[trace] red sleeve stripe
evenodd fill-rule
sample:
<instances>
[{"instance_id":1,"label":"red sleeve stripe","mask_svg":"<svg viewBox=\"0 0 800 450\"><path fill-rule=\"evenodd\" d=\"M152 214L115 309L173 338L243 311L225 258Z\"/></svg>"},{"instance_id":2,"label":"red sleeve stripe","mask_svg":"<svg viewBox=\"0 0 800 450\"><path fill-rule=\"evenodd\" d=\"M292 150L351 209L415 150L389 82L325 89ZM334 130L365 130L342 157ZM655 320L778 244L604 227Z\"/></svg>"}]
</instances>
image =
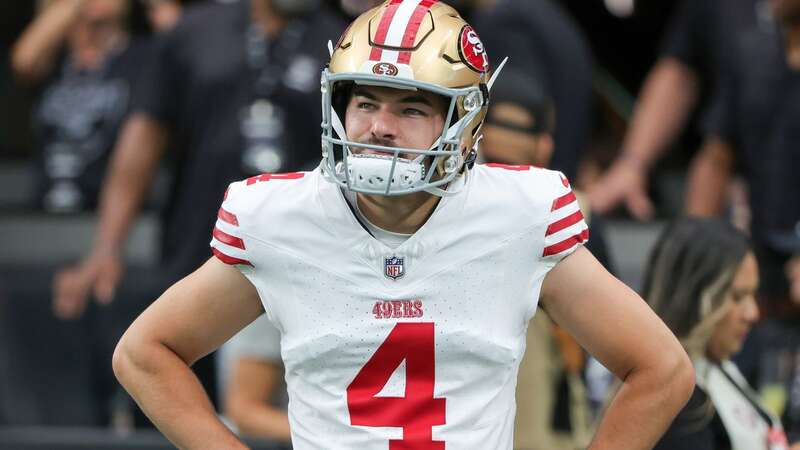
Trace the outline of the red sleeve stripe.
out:
<instances>
[{"instance_id":1,"label":"red sleeve stripe","mask_svg":"<svg viewBox=\"0 0 800 450\"><path fill-rule=\"evenodd\" d=\"M551 235L567 228L583 220L582 211L578 210L573 213L557 221L550 224L547 229L545 236Z\"/></svg>"},{"instance_id":2,"label":"red sleeve stripe","mask_svg":"<svg viewBox=\"0 0 800 450\"><path fill-rule=\"evenodd\" d=\"M214 238L223 243L233 247L238 248L242 250L246 250L243 240L239 238L226 233L219 229L215 227L212 234Z\"/></svg>"},{"instance_id":3,"label":"red sleeve stripe","mask_svg":"<svg viewBox=\"0 0 800 450\"><path fill-rule=\"evenodd\" d=\"M584 229L582 232L560 242L549 246L544 248L543 257L554 255L562 252L571 248L576 245L584 242L588 239L589 235L588 229Z\"/></svg>"},{"instance_id":4,"label":"red sleeve stripe","mask_svg":"<svg viewBox=\"0 0 800 450\"><path fill-rule=\"evenodd\" d=\"M561 208L577 200L572 190L570 192L554 200L551 208L551 212Z\"/></svg>"},{"instance_id":5,"label":"red sleeve stripe","mask_svg":"<svg viewBox=\"0 0 800 450\"><path fill-rule=\"evenodd\" d=\"M220 208L218 212L218 218L225 222L235 226L239 225L236 215L229 212L222 208Z\"/></svg>"},{"instance_id":6,"label":"red sleeve stripe","mask_svg":"<svg viewBox=\"0 0 800 450\"><path fill-rule=\"evenodd\" d=\"M253 264L246 260L234 257L229 256L223 253L215 247L212 247L212 251L215 256L223 262L230 265L246 265L254 268Z\"/></svg>"}]
</instances>

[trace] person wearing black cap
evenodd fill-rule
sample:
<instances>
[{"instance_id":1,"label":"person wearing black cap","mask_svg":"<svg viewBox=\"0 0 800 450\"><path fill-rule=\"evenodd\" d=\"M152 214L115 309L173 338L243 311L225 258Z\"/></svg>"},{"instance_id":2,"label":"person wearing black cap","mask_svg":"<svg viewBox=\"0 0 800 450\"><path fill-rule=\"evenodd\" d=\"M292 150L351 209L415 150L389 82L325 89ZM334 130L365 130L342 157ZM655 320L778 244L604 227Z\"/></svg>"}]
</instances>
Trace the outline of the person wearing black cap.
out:
<instances>
[{"instance_id":1,"label":"person wearing black cap","mask_svg":"<svg viewBox=\"0 0 800 450\"><path fill-rule=\"evenodd\" d=\"M586 446L591 435L589 406L582 375L586 360L582 350L570 335L555 325L546 314L536 314L529 325L526 341L526 354L520 366L517 391L517 414L515 434L515 448L533 450L567 450ZM538 80L526 73L515 69L506 69L502 75L502 82L493 87L492 99L483 128L484 136L480 149L480 158L489 163L549 167L555 150L553 134L556 114L555 106L551 98ZM610 266L607 249L603 238L602 223L590 215L577 189L576 194L590 229L592 240L587 247L606 267Z\"/></svg>"},{"instance_id":2,"label":"person wearing black cap","mask_svg":"<svg viewBox=\"0 0 800 450\"><path fill-rule=\"evenodd\" d=\"M479 157L484 162L551 168L557 152L554 136L557 113L556 106L542 82L525 72L511 68L504 70L502 76L503 82L495 85L492 92L492 101L487 114L483 128L484 138L481 144ZM607 267L612 266L603 237L601 222L594 217L589 225L593 243L588 245L589 250ZM584 210L584 217L590 217L589 210Z\"/></svg>"}]
</instances>

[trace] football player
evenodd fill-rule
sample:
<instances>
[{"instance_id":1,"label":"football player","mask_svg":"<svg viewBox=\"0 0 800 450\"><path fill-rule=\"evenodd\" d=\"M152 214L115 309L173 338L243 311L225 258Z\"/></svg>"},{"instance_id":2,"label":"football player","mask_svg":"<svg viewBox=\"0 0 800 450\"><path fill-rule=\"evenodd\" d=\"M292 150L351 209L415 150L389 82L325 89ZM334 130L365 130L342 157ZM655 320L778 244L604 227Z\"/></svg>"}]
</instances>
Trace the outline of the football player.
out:
<instances>
[{"instance_id":1,"label":"football player","mask_svg":"<svg viewBox=\"0 0 800 450\"><path fill-rule=\"evenodd\" d=\"M610 275L582 245L589 235L569 183L560 173L526 166L473 165L493 80L479 35L450 7L434 0L390 0L358 17L331 50L331 62L322 75L322 160L319 169L306 173L266 174L232 184L220 209L211 244L214 258L168 290L133 323L117 347L113 365L118 378L162 432L180 448L245 448L219 420L189 366L264 312L279 330L290 400L289 411L293 448L383 450L512 449L517 369L524 350L527 323L539 305L623 381L593 440L592 449L650 449L693 391L692 366L675 337L634 292Z\"/></svg>"}]
</instances>

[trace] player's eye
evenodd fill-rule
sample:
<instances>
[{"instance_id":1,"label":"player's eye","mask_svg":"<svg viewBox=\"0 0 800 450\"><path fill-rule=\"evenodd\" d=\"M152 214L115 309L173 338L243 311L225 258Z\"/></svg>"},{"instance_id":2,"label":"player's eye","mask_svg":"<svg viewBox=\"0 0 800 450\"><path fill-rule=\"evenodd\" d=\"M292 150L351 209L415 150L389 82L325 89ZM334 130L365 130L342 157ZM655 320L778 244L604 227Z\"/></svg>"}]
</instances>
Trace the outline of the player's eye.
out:
<instances>
[{"instance_id":1,"label":"player's eye","mask_svg":"<svg viewBox=\"0 0 800 450\"><path fill-rule=\"evenodd\" d=\"M426 112L416 108L407 108L403 111L406 115L417 116L427 116Z\"/></svg>"}]
</instances>

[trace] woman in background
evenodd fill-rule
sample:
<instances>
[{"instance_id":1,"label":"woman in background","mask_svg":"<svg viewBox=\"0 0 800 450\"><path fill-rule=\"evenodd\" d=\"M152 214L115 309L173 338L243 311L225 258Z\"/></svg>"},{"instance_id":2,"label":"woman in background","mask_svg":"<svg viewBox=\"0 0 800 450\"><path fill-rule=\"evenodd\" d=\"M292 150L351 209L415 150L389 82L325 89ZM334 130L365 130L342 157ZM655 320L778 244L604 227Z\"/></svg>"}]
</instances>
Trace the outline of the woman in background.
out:
<instances>
[{"instance_id":1,"label":"woman in background","mask_svg":"<svg viewBox=\"0 0 800 450\"><path fill-rule=\"evenodd\" d=\"M696 373L696 386L694 394L655 448L662 450L783 450L789 448L780 420L762 406L760 400L730 359L741 347L744 339L759 316L755 295L759 280L757 263L747 238L729 224L718 219L683 218L669 226L657 243L650 260L644 287L644 298L677 336L693 361ZM796 443L792 450L800 449Z\"/></svg>"}]
</instances>

